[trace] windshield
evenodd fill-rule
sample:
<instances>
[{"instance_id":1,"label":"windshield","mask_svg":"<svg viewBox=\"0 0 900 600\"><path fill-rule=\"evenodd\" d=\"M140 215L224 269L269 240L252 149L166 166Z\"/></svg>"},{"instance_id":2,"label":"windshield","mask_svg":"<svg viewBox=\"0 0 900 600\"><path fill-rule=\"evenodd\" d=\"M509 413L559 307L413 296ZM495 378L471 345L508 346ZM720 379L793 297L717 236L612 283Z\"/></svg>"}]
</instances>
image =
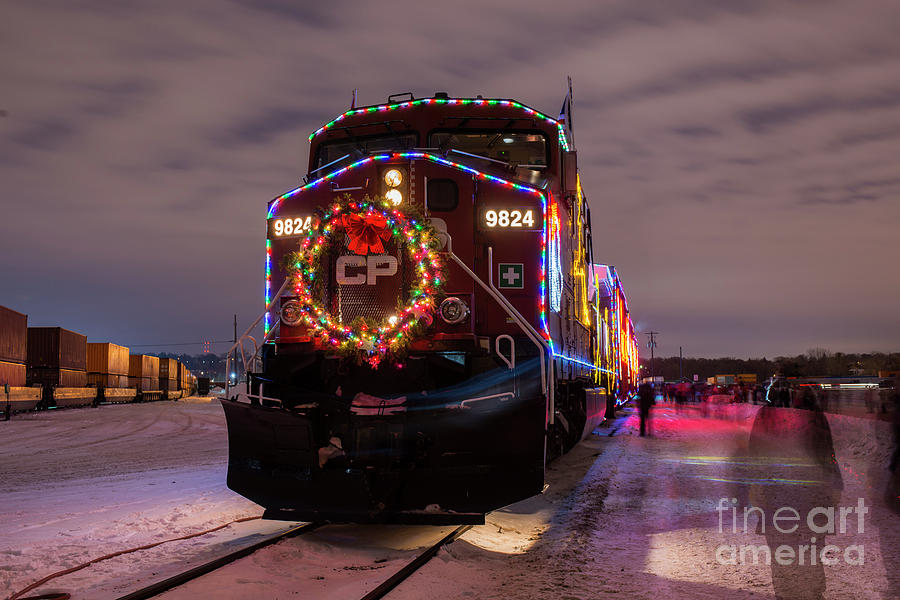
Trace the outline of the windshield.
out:
<instances>
[{"instance_id":1,"label":"windshield","mask_svg":"<svg viewBox=\"0 0 900 600\"><path fill-rule=\"evenodd\" d=\"M429 140L429 147L439 147L443 150L452 149L510 163L521 168L544 169L548 163L546 138L542 133L498 131L480 133L455 131L432 133Z\"/></svg>"},{"instance_id":2,"label":"windshield","mask_svg":"<svg viewBox=\"0 0 900 600\"><path fill-rule=\"evenodd\" d=\"M370 154L374 154L386 151L407 150L416 146L418 136L414 133L403 133L394 135L390 134L353 139L346 139L324 143L319 147L317 159L314 168L317 169L329 164L355 151L359 151Z\"/></svg>"}]
</instances>

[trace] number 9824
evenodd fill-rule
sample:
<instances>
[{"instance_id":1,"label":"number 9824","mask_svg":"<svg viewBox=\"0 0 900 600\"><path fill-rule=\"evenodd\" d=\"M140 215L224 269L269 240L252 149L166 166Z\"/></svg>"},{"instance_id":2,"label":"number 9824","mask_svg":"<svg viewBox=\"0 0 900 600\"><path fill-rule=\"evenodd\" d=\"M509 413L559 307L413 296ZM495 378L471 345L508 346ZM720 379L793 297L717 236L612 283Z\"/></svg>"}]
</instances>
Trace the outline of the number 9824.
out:
<instances>
[{"instance_id":1,"label":"number 9824","mask_svg":"<svg viewBox=\"0 0 900 600\"><path fill-rule=\"evenodd\" d=\"M505 209L499 210L490 209L484 213L485 225L490 228L534 228L534 211L531 209L522 210L516 209L509 210Z\"/></svg>"},{"instance_id":2,"label":"number 9824","mask_svg":"<svg viewBox=\"0 0 900 600\"><path fill-rule=\"evenodd\" d=\"M275 236L278 237L296 235L302 234L309 230L312 224L312 216L288 218L274 220L272 223L272 229Z\"/></svg>"}]
</instances>

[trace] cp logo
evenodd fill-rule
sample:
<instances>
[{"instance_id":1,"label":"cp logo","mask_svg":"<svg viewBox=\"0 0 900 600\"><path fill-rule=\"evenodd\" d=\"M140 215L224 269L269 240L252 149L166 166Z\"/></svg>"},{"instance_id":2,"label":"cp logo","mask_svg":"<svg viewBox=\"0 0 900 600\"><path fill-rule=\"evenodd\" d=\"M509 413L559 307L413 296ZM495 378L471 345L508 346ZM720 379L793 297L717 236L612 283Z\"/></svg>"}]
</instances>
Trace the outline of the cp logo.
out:
<instances>
[{"instance_id":1,"label":"cp logo","mask_svg":"<svg viewBox=\"0 0 900 600\"><path fill-rule=\"evenodd\" d=\"M398 269L398 263L396 257L389 255L372 255L366 256L347 255L338 257L336 264L336 282L341 285L355 285L362 284L375 285L378 276L392 276L396 274ZM352 267L366 267L366 273L358 272L354 275L349 275L347 270Z\"/></svg>"}]
</instances>

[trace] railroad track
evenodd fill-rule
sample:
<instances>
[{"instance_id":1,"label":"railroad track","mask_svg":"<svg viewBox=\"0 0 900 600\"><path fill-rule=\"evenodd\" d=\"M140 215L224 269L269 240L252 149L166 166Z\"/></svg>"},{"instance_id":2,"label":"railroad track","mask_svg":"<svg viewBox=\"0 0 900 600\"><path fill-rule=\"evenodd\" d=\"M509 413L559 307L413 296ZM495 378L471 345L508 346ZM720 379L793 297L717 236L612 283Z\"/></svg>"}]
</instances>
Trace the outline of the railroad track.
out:
<instances>
[{"instance_id":1,"label":"railroad track","mask_svg":"<svg viewBox=\"0 0 900 600\"><path fill-rule=\"evenodd\" d=\"M293 528L270 537L257 543L183 572L120 597L116 600L146 600L214 571L241 558L248 556L263 548L288 538L308 533L325 524L319 523L307 523ZM377 600L382 598L430 560L445 545L454 541L469 529L472 525L464 525L457 528L426 549L381 584L361 598L361 600Z\"/></svg>"}]
</instances>

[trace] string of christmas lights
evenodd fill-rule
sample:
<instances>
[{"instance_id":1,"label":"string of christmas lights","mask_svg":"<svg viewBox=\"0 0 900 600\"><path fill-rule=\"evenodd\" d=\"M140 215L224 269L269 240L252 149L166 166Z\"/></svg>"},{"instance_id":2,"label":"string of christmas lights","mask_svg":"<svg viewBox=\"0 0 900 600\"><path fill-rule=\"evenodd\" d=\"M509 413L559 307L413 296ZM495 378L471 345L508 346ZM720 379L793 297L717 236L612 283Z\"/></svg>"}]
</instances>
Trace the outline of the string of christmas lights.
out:
<instances>
[{"instance_id":1,"label":"string of christmas lights","mask_svg":"<svg viewBox=\"0 0 900 600\"><path fill-rule=\"evenodd\" d=\"M301 319L311 330L312 336L318 338L324 347L329 347L346 354L358 353L365 356L370 365L376 367L388 353L396 351L408 340L420 318L431 316L435 306L435 299L443 284L442 265L438 252L439 244L436 234L430 224L408 216L385 200L376 202L366 198L358 200L348 197L331 203L301 241L299 252L292 256L293 291L300 306ZM318 279L323 278L321 255L334 241L333 236L350 232L347 217L367 219L384 223L385 236L406 249L409 258L415 266L415 279L409 291L410 300L407 305L381 323L373 324L361 319L348 325L333 317L313 291ZM369 250L365 247L359 253L364 254Z\"/></svg>"},{"instance_id":2,"label":"string of christmas lights","mask_svg":"<svg viewBox=\"0 0 900 600\"><path fill-rule=\"evenodd\" d=\"M557 129L559 142L563 150L568 151L569 149L567 136L563 127L559 121L516 101L503 99L439 98L424 98L408 101L379 105L356 109L350 109L324 125L309 135L308 140L312 141L315 137L331 128L336 124L348 117L356 115L390 111L425 105L445 105L508 106L522 110L530 116L542 119L548 123L555 125Z\"/></svg>"}]
</instances>

